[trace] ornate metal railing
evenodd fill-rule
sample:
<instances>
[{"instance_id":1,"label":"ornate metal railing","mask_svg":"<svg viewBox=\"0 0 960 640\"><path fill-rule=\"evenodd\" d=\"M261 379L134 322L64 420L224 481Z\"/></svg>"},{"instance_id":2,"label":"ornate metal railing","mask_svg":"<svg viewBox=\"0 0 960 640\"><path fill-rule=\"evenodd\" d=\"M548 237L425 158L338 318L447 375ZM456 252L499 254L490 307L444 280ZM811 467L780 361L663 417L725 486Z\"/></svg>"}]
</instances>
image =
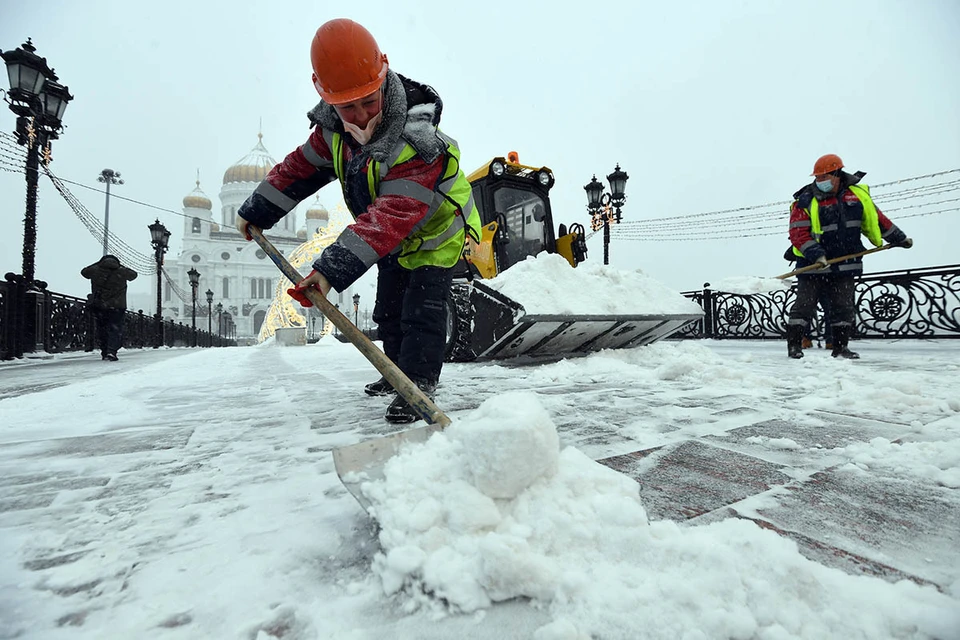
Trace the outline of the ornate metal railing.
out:
<instances>
[{"instance_id":1,"label":"ornate metal railing","mask_svg":"<svg viewBox=\"0 0 960 640\"><path fill-rule=\"evenodd\" d=\"M857 316L855 333L859 338L882 339L904 339L960 338L960 265L947 266L864 274L857 279L856 295ZM707 282L702 291L683 292L685 296L700 304L704 311L704 319L687 327L673 336L677 338L756 339L782 339L785 333L786 319L796 295L795 288L767 293L741 294L712 290ZM814 336L822 335L822 315L818 315Z\"/></svg>"},{"instance_id":2,"label":"ornate metal railing","mask_svg":"<svg viewBox=\"0 0 960 640\"><path fill-rule=\"evenodd\" d=\"M20 275L8 273L0 284L0 360L22 357L24 353L39 352L58 353L70 351L92 351L96 346L96 317L84 299L48 291L44 282L36 282L29 287ZM236 341L179 323L168 320L160 324L162 335L158 336L156 318L141 312L126 311L124 318L123 344L126 349L145 348L161 345L191 347L236 346Z\"/></svg>"}]
</instances>

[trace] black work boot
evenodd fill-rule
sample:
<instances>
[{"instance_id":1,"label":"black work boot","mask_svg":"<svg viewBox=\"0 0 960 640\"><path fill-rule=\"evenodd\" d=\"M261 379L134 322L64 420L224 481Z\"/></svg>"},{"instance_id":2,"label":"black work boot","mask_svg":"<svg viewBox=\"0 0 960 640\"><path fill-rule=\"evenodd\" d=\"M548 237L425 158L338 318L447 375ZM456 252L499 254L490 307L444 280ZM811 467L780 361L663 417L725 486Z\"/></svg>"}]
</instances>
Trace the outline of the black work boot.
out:
<instances>
[{"instance_id":1,"label":"black work boot","mask_svg":"<svg viewBox=\"0 0 960 640\"><path fill-rule=\"evenodd\" d=\"M850 327L846 326L835 326L833 329L833 347L831 355L835 358L854 359L859 359L860 357L858 353L849 350L848 346Z\"/></svg>"},{"instance_id":2,"label":"black work boot","mask_svg":"<svg viewBox=\"0 0 960 640\"><path fill-rule=\"evenodd\" d=\"M414 422L421 419L421 417L402 395L398 394L388 407L385 414L386 421L398 424L402 424ZM433 400L434 394L436 387L436 383L423 380L413 380L417 386L429 399Z\"/></svg>"},{"instance_id":3,"label":"black work boot","mask_svg":"<svg viewBox=\"0 0 960 640\"><path fill-rule=\"evenodd\" d=\"M381 377L378 381L368 384L364 387L364 391L367 395L374 396L382 396L394 394L395 390L393 387L385 378Z\"/></svg>"},{"instance_id":4,"label":"black work boot","mask_svg":"<svg viewBox=\"0 0 960 640\"><path fill-rule=\"evenodd\" d=\"M804 356L802 347L803 333L804 328L800 325L788 325L786 333L787 339L788 356L793 359L800 359Z\"/></svg>"}]
</instances>

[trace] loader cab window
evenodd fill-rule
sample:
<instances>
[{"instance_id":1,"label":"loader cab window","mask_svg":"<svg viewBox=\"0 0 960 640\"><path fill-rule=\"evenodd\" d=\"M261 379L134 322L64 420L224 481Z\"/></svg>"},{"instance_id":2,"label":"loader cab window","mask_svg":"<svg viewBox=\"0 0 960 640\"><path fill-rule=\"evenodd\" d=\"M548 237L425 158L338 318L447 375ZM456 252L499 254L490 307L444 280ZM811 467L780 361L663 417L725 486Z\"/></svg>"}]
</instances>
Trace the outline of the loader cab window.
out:
<instances>
[{"instance_id":1,"label":"loader cab window","mask_svg":"<svg viewBox=\"0 0 960 640\"><path fill-rule=\"evenodd\" d=\"M507 266L513 265L529 256L535 256L545 249L547 240L546 227L546 205L543 198L533 192L509 187L502 187L495 192L494 197L495 212L503 217L503 222L506 226L505 235L508 241L501 249Z\"/></svg>"}]
</instances>

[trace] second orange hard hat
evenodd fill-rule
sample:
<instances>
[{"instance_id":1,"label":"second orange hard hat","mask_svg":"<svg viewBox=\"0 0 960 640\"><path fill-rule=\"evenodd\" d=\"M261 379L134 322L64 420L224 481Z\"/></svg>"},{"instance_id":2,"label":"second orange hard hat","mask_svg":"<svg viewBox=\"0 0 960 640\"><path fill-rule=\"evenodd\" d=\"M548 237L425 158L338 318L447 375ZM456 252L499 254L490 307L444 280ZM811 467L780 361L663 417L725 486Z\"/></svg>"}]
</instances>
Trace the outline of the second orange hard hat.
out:
<instances>
[{"instance_id":1,"label":"second orange hard hat","mask_svg":"<svg viewBox=\"0 0 960 640\"><path fill-rule=\"evenodd\" d=\"M349 19L334 19L323 24L317 31L311 43L311 58L314 84L322 99L329 104L343 104L365 97L380 88L387 74L388 64L387 56L383 54L371 33L361 25Z\"/></svg>"}]
</instances>

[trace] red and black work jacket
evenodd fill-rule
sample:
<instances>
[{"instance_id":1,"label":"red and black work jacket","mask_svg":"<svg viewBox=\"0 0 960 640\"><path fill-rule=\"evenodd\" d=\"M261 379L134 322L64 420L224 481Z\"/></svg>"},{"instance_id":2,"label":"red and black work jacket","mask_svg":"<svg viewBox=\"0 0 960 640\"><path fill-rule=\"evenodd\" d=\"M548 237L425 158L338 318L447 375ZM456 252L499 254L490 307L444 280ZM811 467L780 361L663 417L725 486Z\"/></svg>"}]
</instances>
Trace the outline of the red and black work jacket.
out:
<instances>
[{"instance_id":1,"label":"red and black work jacket","mask_svg":"<svg viewBox=\"0 0 960 640\"><path fill-rule=\"evenodd\" d=\"M813 183L806 185L795 193L790 215L789 237L792 245L801 255L797 260L797 268L808 266L822 257L832 259L865 251L862 241L864 217L864 205L860 197L850 189L850 185L857 185L866 173L860 172L853 174L842 172L840 186L835 194L824 194ZM905 234L874 205L882 239L888 243L896 243L906 239ZM833 264L828 271L817 271L814 275L862 273L862 256ZM810 212L814 197L817 201L821 235L814 236Z\"/></svg>"}]
</instances>

